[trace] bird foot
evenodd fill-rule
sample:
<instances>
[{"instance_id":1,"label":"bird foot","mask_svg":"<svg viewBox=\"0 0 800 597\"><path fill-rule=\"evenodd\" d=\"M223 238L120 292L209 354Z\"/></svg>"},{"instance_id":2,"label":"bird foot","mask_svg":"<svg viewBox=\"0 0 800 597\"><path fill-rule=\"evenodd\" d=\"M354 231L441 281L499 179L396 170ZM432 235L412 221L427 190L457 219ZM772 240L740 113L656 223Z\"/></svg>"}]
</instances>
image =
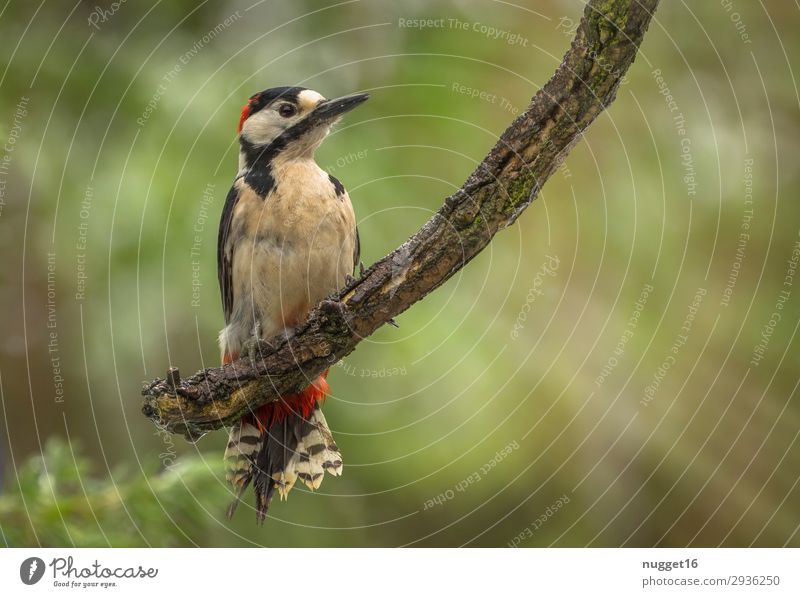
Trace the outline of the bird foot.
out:
<instances>
[{"instance_id":1,"label":"bird foot","mask_svg":"<svg viewBox=\"0 0 800 597\"><path fill-rule=\"evenodd\" d=\"M266 355L274 350L273 344L257 336L253 336L248 340L243 343L242 348L241 355L250 357L251 359L258 358L262 358Z\"/></svg>"},{"instance_id":2,"label":"bird foot","mask_svg":"<svg viewBox=\"0 0 800 597\"><path fill-rule=\"evenodd\" d=\"M297 332L296 328L285 328L279 335L282 344L287 342L293 338L294 338Z\"/></svg>"}]
</instances>

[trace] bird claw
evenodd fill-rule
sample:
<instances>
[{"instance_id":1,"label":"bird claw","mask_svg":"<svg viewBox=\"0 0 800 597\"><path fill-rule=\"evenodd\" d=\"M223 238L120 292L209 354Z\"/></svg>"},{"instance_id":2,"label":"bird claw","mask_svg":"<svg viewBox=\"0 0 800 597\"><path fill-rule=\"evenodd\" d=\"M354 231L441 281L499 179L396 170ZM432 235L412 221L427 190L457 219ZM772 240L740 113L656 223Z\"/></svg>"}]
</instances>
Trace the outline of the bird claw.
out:
<instances>
[{"instance_id":1,"label":"bird claw","mask_svg":"<svg viewBox=\"0 0 800 597\"><path fill-rule=\"evenodd\" d=\"M282 331L279 336L284 344L293 338L294 338L297 332L296 328L287 328Z\"/></svg>"},{"instance_id":2,"label":"bird claw","mask_svg":"<svg viewBox=\"0 0 800 597\"><path fill-rule=\"evenodd\" d=\"M344 304L338 300L329 298L324 300L320 304L320 311L328 318L334 320L346 321L346 309Z\"/></svg>"},{"instance_id":3,"label":"bird claw","mask_svg":"<svg viewBox=\"0 0 800 597\"><path fill-rule=\"evenodd\" d=\"M259 337L253 336L242 344L242 356L248 356L252 358L259 357L261 358L274 350L274 347L267 341Z\"/></svg>"},{"instance_id":4,"label":"bird claw","mask_svg":"<svg viewBox=\"0 0 800 597\"><path fill-rule=\"evenodd\" d=\"M388 324L394 326L392 327L398 328L400 327L398 323L396 322L394 318L391 318L387 320L387 322Z\"/></svg>"}]
</instances>

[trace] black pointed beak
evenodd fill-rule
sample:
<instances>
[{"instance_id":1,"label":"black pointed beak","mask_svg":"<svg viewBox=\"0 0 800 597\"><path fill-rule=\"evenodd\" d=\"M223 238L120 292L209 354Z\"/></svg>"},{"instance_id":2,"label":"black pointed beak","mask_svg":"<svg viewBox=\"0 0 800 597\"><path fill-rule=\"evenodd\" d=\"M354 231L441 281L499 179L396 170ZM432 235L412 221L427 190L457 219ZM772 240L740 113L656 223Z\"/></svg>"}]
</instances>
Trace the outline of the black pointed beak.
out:
<instances>
[{"instance_id":1,"label":"black pointed beak","mask_svg":"<svg viewBox=\"0 0 800 597\"><path fill-rule=\"evenodd\" d=\"M330 100L324 100L318 104L316 108L310 113L306 119L318 123L329 122L341 116L355 108L364 102L369 98L369 94L365 93L357 93Z\"/></svg>"},{"instance_id":2,"label":"black pointed beak","mask_svg":"<svg viewBox=\"0 0 800 597\"><path fill-rule=\"evenodd\" d=\"M370 97L368 93L357 93L330 100L323 100L305 117L275 138L268 146L275 151L280 151L290 143L299 139L323 126L331 126L335 120L364 102Z\"/></svg>"}]
</instances>

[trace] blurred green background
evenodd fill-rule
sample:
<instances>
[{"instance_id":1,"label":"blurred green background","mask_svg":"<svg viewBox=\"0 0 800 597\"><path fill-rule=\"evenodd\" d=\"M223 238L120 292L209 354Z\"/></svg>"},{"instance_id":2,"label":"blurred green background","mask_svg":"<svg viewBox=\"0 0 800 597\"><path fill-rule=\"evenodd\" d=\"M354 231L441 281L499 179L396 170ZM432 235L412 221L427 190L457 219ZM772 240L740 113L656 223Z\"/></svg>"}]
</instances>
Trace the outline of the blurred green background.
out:
<instances>
[{"instance_id":1,"label":"blurred green background","mask_svg":"<svg viewBox=\"0 0 800 597\"><path fill-rule=\"evenodd\" d=\"M347 117L318 153L318 161L348 186L360 223L363 261L369 266L412 234L466 177L561 60L583 7L579 1L509 2L248 2L87 3L7 2L0 13L0 122L1 330L0 544L59 546L460 546L800 546L800 413L796 265L800 224L798 169L797 6L787 2L664 2L612 107L593 125L529 210L453 280L397 319L401 327L382 329L333 370L325 413L345 457L344 477L326 479L319 492L295 491L287 503L274 503L265 527L255 527L251 496L232 523L223 518L228 496L221 464L224 433L210 434L194 445L160 433L140 414L140 387L172 364L186 373L218 363L216 335L223 323L216 279L215 246L219 212L237 167L235 127L242 103L257 90L286 83L311 87L329 97L368 89L373 99Z\"/></svg>"}]
</instances>

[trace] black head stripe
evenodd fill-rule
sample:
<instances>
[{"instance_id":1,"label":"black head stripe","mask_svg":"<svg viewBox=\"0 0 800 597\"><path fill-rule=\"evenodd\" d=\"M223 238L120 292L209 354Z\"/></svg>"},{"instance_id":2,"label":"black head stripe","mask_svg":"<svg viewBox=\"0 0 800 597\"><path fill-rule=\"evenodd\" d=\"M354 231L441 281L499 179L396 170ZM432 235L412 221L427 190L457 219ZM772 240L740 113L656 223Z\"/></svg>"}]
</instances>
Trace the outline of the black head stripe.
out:
<instances>
[{"instance_id":1,"label":"black head stripe","mask_svg":"<svg viewBox=\"0 0 800 597\"><path fill-rule=\"evenodd\" d=\"M295 104L297 103L299 94L307 88L300 87L292 87L284 86L267 89L253 96L249 114L251 115L270 105L279 99L289 101Z\"/></svg>"},{"instance_id":2,"label":"black head stripe","mask_svg":"<svg viewBox=\"0 0 800 597\"><path fill-rule=\"evenodd\" d=\"M244 152L246 160L246 164L249 169L264 168L268 167L271 161L292 142L301 138L310 130L319 124L312 119L307 117L301 120L281 133L268 144L264 146L259 146L250 142L243 137L240 137L240 144Z\"/></svg>"},{"instance_id":3,"label":"black head stripe","mask_svg":"<svg viewBox=\"0 0 800 597\"><path fill-rule=\"evenodd\" d=\"M263 200L276 186L271 167L267 164L262 168L251 168L245 176L245 181Z\"/></svg>"},{"instance_id":4,"label":"black head stripe","mask_svg":"<svg viewBox=\"0 0 800 597\"><path fill-rule=\"evenodd\" d=\"M300 137L305 130L292 130L296 127L292 127L265 146L258 146L248 141L244 137L240 137L240 143L244 152L247 167L250 171L257 170L268 171L270 162L279 152L283 150L290 141ZM307 89L303 87L276 87L265 90L254 96L249 114L251 115L279 100L287 100L297 105L299 94ZM271 176L261 177L256 173L252 174L248 173L247 181L256 191L263 196L272 188L274 181ZM262 180L255 180L258 178L265 178Z\"/></svg>"}]
</instances>

